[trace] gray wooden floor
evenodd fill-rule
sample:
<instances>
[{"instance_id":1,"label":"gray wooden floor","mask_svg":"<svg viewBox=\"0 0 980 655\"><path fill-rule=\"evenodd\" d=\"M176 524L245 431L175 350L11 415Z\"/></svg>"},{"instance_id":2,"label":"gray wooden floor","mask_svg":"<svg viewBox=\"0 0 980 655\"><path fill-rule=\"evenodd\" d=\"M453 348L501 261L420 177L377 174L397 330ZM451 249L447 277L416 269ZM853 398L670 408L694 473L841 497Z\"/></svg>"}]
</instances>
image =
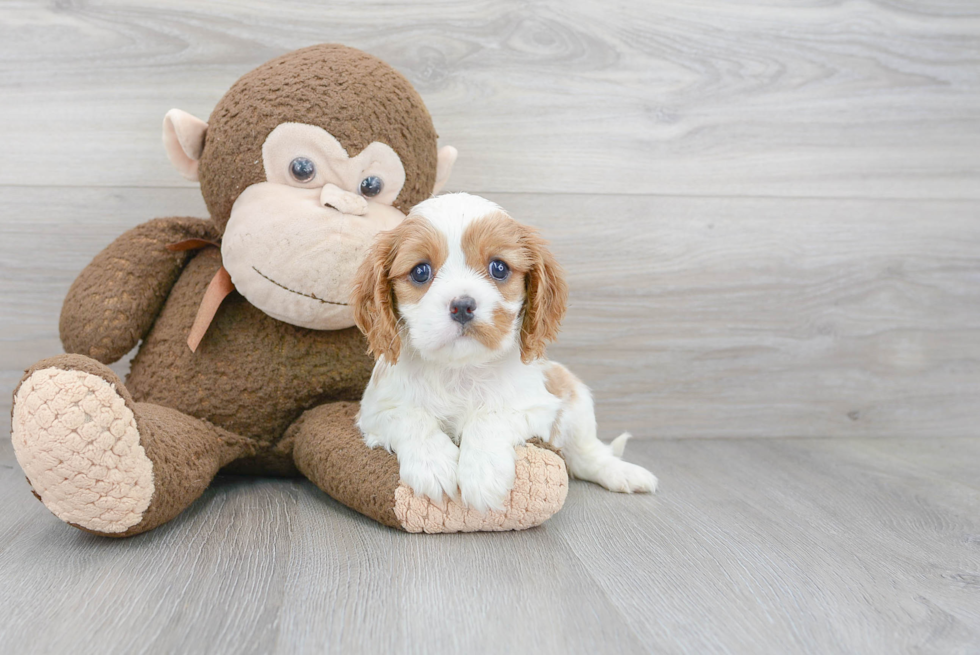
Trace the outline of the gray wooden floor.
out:
<instances>
[{"instance_id":1,"label":"gray wooden floor","mask_svg":"<svg viewBox=\"0 0 980 655\"><path fill-rule=\"evenodd\" d=\"M485 194L544 231L570 276L572 303L560 342L550 351L594 387L601 434L635 433L626 454L662 478L658 496L623 497L573 482L565 510L537 530L510 534L411 536L382 528L343 508L304 481L222 479L180 519L154 532L125 542L99 540L60 524L31 496L0 428L0 653L63 652L387 652L980 653L980 7L972 0L857 2L586 1L385 3L215 2L168 0L164 2L0 2L0 413L25 366L60 351L56 326L62 297L78 271L123 229L160 215L206 215L199 193L170 169L159 141L162 116L175 105L204 118L235 78L273 56L312 43L337 40L376 53L403 71L422 92L442 138L462 152L449 188Z\"/></svg>"},{"instance_id":2,"label":"gray wooden floor","mask_svg":"<svg viewBox=\"0 0 980 655\"><path fill-rule=\"evenodd\" d=\"M834 439L647 440L629 445L630 458L659 472L663 487L657 496L618 497L587 483L573 482L565 509L540 528L521 533L470 535L408 535L381 527L335 503L306 481L231 479L220 481L187 513L169 525L130 541L108 541L72 530L47 513L28 492L12 457L0 459L0 568L3 572L1 650L7 653L46 652L296 653L349 652L390 653L529 652L554 653L730 652L821 653L977 652L980 647L980 493L975 476L980 440L939 438L934 440Z\"/></svg>"}]
</instances>

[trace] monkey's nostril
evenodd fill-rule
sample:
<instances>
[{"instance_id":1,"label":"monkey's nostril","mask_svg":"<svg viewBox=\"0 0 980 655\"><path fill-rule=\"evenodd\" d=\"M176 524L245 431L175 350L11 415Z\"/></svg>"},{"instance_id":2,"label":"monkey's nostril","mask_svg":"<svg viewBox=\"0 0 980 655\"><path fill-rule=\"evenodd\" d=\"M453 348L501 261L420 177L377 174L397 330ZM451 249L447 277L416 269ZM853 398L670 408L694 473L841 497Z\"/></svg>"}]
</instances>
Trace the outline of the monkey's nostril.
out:
<instances>
[{"instance_id":1,"label":"monkey's nostril","mask_svg":"<svg viewBox=\"0 0 980 655\"><path fill-rule=\"evenodd\" d=\"M339 210L337 207L330 203L326 203L325 201L324 206L324 207L336 210L336 211L340 211Z\"/></svg>"}]
</instances>

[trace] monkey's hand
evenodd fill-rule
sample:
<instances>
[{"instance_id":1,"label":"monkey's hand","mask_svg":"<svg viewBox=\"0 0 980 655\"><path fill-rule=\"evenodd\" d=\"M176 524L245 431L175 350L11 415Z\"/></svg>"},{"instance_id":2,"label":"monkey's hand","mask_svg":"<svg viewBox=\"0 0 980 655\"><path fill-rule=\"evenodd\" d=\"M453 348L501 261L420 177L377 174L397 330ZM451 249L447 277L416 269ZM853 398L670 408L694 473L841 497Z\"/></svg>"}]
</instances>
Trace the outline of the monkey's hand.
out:
<instances>
[{"instance_id":1,"label":"monkey's hand","mask_svg":"<svg viewBox=\"0 0 980 655\"><path fill-rule=\"evenodd\" d=\"M125 232L94 258L73 283L64 301L60 319L60 337L66 352L82 354L107 364L118 360L133 348L148 332L192 252L171 252L166 245L190 239L216 240L220 237L212 221L185 217L175 217L151 220Z\"/></svg>"}]
</instances>

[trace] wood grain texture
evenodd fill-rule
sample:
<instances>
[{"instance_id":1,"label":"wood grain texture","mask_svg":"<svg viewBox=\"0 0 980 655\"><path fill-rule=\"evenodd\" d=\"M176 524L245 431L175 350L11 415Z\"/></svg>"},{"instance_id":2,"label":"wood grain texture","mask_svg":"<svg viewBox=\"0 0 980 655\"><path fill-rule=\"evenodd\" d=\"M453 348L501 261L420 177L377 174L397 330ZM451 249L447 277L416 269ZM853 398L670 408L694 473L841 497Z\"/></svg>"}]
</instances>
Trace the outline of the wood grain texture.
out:
<instances>
[{"instance_id":1,"label":"wood grain texture","mask_svg":"<svg viewBox=\"0 0 980 655\"><path fill-rule=\"evenodd\" d=\"M695 440L630 443L626 457L660 473L663 491L655 497L615 495L585 483L573 483L565 510L543 526L523 533L425 536L391 531L341 507L306 482L235 479L221 480L183 516L156 531L125 541L105 541L65 527L32 498L9 457L0 461L0 606L3 652L364 653L454 653L463 652L614 653L976 653L980 636L980 480L948 475L980 457L978 440L938 438L925 449L919 440L810 439L788 440Z\"/></svg>"},{"instance_id":2,"label":"wood grain texture","mask_svg":"<svg viewBox=\"0 0 980 655\"><path fill-rule=\"evenodd\" d=\"M571 306L560 341L550 351L594 387L601 435L633 431L626 458L653 469L663 485L657 497L625 497L573 482L565 509L544 526L524 533L416 536L389 531L338 505L305 481L222 479L175 522L130 541L104 541L64 526L30 495L2 422L0 437L0 653L379 653L537 652L544 653L980 653L980 146L980 8L970 0L837 1L598 0L365 2L360 3L13 0L0 6L0 414L8 413L12 388L27 365L60 351L56 325L63 295L79 270L119 232L156 216L206 214L198 192L170 169L159 142L162 117L174 105L204 118L235 78L272 57L315 42L340 41L376 53L404 72L424 96L443 140L462 152L449 188L483 193L544 231L571 278Z\"/></svg>"},{"instance_id":3,"label":"wood grain texture","mask_svg":"<svg viewBox=\"0 0 980 655\"><path fill-rule=\"evenodd\" d=\"M44 170L21 164L0 169L0 184L50 185L179 186L182 182L160 154L160 126L164 113L175 105L205 118L226 88L245 71L285 51L324 41L343 42L377 54L405 73L423 94L444 141L462 152L451 187L476 191L932 198L980 198L980 10L972 0L861 2L810 0L803 3L615 0L377 2L339 3L170 1L164 2L6 2L0 10L0 138L7 161L27 164L42 157Z\"/></svg>"},{"instance_id":4,"label":"wood grain texture","mask_svg":"<svg viewBox=\"0 0 980 655\"><path fill-rule=\"evenodd\" d=\"M489 194L518 218L541 227L568 273L571 289L570 309L559 342L548 351L582 377L595 390L600 432L608 438L626 429L640 438L670 437L805 436L978 436L980 387L980 224L973 201L887 201L854 199L696 198L584 195ZM78 271L103 247L128 227L158 215L206 215L196 189L56 189L47 191L41 204L33 187L0 187L0 269L6 282L0 290L2 412L22 371L39 359L61 351L56 332L61 300Z\"/></svg>"}]
</instances>

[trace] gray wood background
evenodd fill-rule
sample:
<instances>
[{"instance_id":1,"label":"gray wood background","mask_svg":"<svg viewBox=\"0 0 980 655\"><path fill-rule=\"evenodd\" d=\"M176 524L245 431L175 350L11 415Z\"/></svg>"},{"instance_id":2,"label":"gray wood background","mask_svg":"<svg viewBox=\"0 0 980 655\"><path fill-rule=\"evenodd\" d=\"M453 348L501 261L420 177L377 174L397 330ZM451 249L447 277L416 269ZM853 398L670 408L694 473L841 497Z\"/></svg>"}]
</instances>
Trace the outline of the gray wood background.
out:
<instances>
[{"instance_id":1,"label":"gray wood background","mask_svg":"<svg viewBox=\"0 0 980 655\"><path fill-rule=\"evenodd\" d=\"M43 2L0 1L0 413L24 367L60 350L56 326L62 297L78 271L120 231L156 216L206 213L198 192L170 169L159 140L162 116L175 105L205 119L226 88L245 71L290 49L325 41L344 42L381 56L407 75L424 96L442 139L462 152L449 188L485 194L546 233L569 274L573 301L560 341L550 352L594 387L601 435L636 434L626 456L659 474L663 491L655 497L621 497L576 482L563 512L540 528L523 534L413 537L386 530L348 512L303 481L224 480L175 523L138 539L108 543L60 525L27 491L7 438L0 440L0 652L714 652L980 652L980 6L973 0L808 1L636 0L361 2Z\"/></svg>"}]
</instances>

